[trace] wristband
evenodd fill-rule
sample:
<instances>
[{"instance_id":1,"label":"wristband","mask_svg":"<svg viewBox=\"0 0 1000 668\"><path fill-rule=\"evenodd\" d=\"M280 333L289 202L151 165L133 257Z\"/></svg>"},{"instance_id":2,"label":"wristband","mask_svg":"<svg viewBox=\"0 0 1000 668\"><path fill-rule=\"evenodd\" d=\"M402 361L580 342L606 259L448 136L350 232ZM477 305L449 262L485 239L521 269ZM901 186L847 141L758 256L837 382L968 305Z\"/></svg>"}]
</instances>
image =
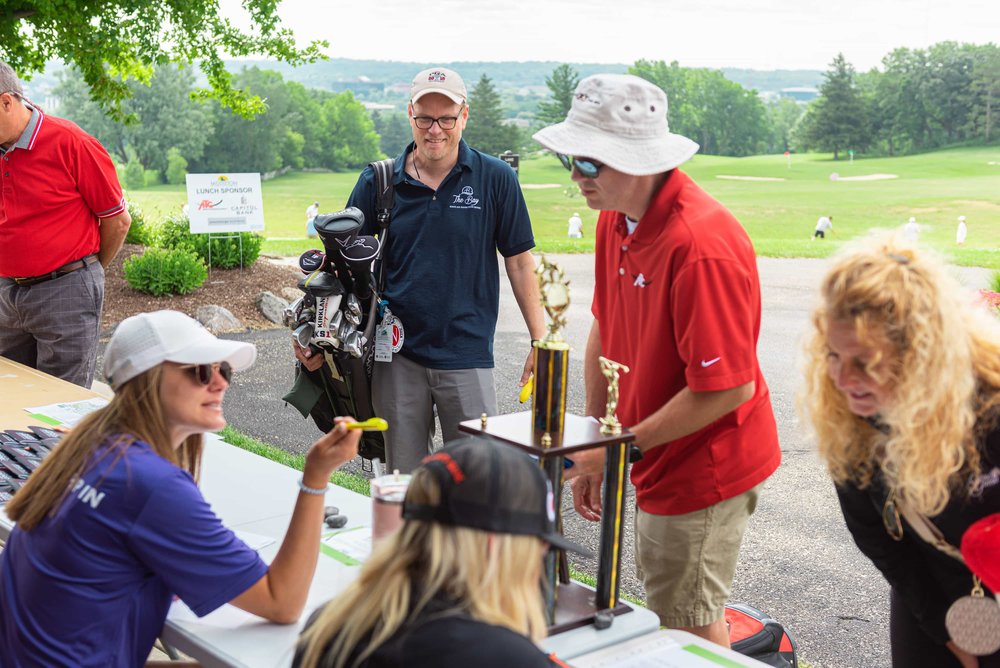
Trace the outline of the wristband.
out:
<instances>
[{"instance_id":1,"label":"wristband","mask_svg":"<svg viewBox=\"0 0 1000 668\"><path fill-rule=\"evenodd\" d=\"M639 447L633 444L629 446L628 458L630 463L635 463L639 461L643 458L643 453Z\"/></svg>"},{"instance_id":2,"label":"wristband","mask_svg":"<svg viewBox=\"0 0 1000 668\"><path fill-rule=\"evenodd\" d=\"M302 492L312 495L323 496L330 488L329 484L324 488L320 489L307 486L304 482L304 478L299 477L298 486Z\"/></svg>"}]
</instances>

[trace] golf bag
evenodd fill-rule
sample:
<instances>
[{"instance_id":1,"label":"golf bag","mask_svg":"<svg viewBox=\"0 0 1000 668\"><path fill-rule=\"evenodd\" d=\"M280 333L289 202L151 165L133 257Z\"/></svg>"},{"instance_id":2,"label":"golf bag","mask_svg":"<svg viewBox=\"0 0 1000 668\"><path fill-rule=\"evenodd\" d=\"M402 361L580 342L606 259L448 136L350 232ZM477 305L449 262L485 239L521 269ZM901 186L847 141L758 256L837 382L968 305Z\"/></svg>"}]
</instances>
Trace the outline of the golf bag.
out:
<instances>
[{"instance_id":1,"label":"golf bag","mask_svg":"<svg viewBox=\"0 0 1000 668\"><path fill-rule=\"evenodd\" d=\"M392 187L393 159L372 163L376 178L379 237L357 235L365 221L362 212L352 207L339 212L317 216L315 220L316 231L323 243L324 251L308 250L300 258L300 268L308 275L298 283L304 295L289 306L285 313L285 324L293 330L293 336L300 346L325 355L327 363L314 372L300 366L295 386L285 398L303 413L311 416L319 429L325 432L333 428L336 415L351 415L362 421L376 416L370 395L374 363L375 329L381 317L380 305L383 276L381 269L377 277L372 272L373 263L381 257L386 247L389 221L394 197ZM365 431L358 450L365 460L386 460L384 441L381 432Z\"/></svg>"},{"instance_id":2,"label":"golf bag","mask_svg":"<svg viewBox=\"0 0 1000 668\"><path fill-rule=\"evenodd\" d=\"M746 604L728 604L725 610L725 618L729 627L730 644L734 651L776 668L797 668L797 646L794 640L781 624L760 610Z\"/></svg>"}]
</instances>

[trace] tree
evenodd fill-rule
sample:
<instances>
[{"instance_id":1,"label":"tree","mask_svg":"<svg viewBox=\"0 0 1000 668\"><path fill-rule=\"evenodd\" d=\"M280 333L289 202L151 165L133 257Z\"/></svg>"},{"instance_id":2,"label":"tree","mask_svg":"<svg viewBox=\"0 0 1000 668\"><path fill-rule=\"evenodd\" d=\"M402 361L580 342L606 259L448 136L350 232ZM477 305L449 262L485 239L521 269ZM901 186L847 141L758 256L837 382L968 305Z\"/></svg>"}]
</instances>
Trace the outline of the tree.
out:
<instances>
[{"instance_id":1,"label":"tree","mask_svg":"<svg viewBox=\"0 0 1000 668\"><path fill-rule=\"evenodd\" d=\"M579 73L568 64L561 64L554 69L551 75L546 77L546 84L551 93L551 99L539 103L536 119L546 126L562 122L568 115L576 88L580 80Z\"/></svg>"},{"instance_id":2,"label":"tree","mask_svg":"<svg viewBox=\"0 0 1000 668\"><path fill-rule=\"evenodd\" d=\"M977 56L973 72L972 89L975 95L973 107L970 113L970 122L973 132L982 132L983 139L986 143L990 142L992 130L997 121L997 115L1000 110L1000 50L995 44L988 44L981 48Z\"/></svg>"},{"instance_id":3,"label":"tree","mask_svg":"<svg viewBox=\"0 0 1000 668\"><path fill-rule=\"evenodd\" d=\"M376 110L371 113L375 131L380 135L380 149L384 154L396 157L412 139L412 133L405 114L397 112L384 113Z\"/></svg>"},{"instance_id":4,"label":"tree","mask_svg":"<svg viewBox=\"0 0 1000 668\"><path fill-rule=\"evenodd\" d=\"M867 141L866 129L865 105L855 84L855 70L846 60L842 54L838 54L832 62L830 68L824 75L825 80L820 89L820 96L810 106L806 121L805 139L812 144L824 150L833 150L835 160L839 159L839 152L851 148L861 148Z\"/></svg>"},{"instance_id":5,"label":"tree","mask_svg":"<svg viewBox=\"0 0 1000 668\"><path fill-rule=\"evenodd\" d=\"M792 138L794 128L802 116L804 111L802 106L794 100L787 97L781 97L768 103L767 111L770 133L767 149L769 153L782 153L792 150L793 143Z\"/></svg>"},{"instance_id":6,"label":"tree","mask_svg":"<svg viewBox=\"0 0 1000 668\"><path fill-rule=\"evenodd\" d=\"M463 136L470 146L490 155L497 155L508 150L515 150L519 145L519 133L516 127L504 123L503 110L500 97L487 74L483 74L469 95L469 120Z\"/></svg>"},{"instance_id":7,"label":"tree","mask_svg":"<svg viewBox=\"0 0 1000 668\"><path fill-rule=\"evenodd\" d=\"M163 172L167 169L167 151L173 146L190 159L200 159L211 132L211 116L204 106L189 99L195 78L190 70L180 70L170 64L156 70L149 87L133 81L128 84L134 96L123 102L123 110L137 119L139 123L129 124L116 122L103 113L99 106L90 99L88 89L75 68L65 70L60 76L60 82L54 91L61 103L60 113L76 123L99 139L109 152L123 162L128 161L128 152L133 151L147 168Z\"/></svg>"},{"instance_id":8,"label":"tree","mask_svg":"<svg viewBox=\"0 0 1000 668\"><path fill-rule=\"evenodd\" d=\"M329 98L324 102L323 111L327 129L329 133L325 145L325 166L335 170L355 169L363 167L372 161L383 157L379 147L379 137L374 128L373 122L362 104L358 102L349 90Z\"/></svg>"},{"instance_id":9,"label":"tree","mask_svg":"<svg viewBox=\"0 0 1000 668\"><path fill-rule=\"evenodd\" d=\"M165 174L167 183L174 185L184 184L186 181L188 162L176 147L171 147L167 153L167 168Z\"/></svg>"},{"instance_id":10,"label":"tree","mask_svg":"<svg viewBox=\"0 0 1000 668\"><path fill-rule=\"evenodd\" d=\"M128 116L121 104L133 94L127 82L134 79L148 85L155 67L171 62L186 65L199 64L210 85L194 92L199 99L213 98L241 115L251 116L264 111L263 100L233 86L233 78L225 68L223 57L270 57L295 65L321 58L320 49L329 45L324 41L313 42L303 49L296 48L291 32L282 27L276 11L279 0L242 0L251 25L246 31L238 29L220 8L220 0L175 0L171 2L150 2L146 0L65 0L58 2L39 2L32 0L11 0L0 13L0 56L27 80L34 73L44 71L47 61L58 59L77 65L94 100L117 120Z\"/></svg>"}]
</instances>

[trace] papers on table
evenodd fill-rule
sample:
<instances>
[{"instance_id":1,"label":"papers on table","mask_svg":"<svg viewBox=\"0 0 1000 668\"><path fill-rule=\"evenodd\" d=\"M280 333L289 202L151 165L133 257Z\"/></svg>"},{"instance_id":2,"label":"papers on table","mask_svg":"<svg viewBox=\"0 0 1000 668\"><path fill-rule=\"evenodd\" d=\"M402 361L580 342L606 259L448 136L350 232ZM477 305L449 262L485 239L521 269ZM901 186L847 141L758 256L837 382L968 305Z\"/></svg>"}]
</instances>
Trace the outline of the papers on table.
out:
<instances>
[{"instance_id":1,"label":"papers on table","mask_svg":"<svg viewBox=\"0 0 1000 668\"><path fill-rule=\"evenodd\" d=\"M182 601L177 599L172 604L168 614L168 619L175 622L185 622L226 629L234 629L249 623L263 623L263 619L229 604L224 604L214 611L205 616L200 618Z\"/></svg>"},{"instance_id":2,"label":"papers on table","mask_svg":"<svg viewBox=\"0 0 1000 668\"><path fill-rule=\"evenodd\" d=\"M32 417L47 425L59 425L71 427L78 423L84 416L110 403L105 399L97 397L89 399L24 408Z\"/></svg>"},{"instance_id":3,"label":"papers on table","mask_svg":"<svg viewBox=\"0 0 1000 668\"><path fill-rule=\"evenodd\" d=\"M670 636L671 631L660 630L572 659L569 663L574 668L720 668L738 668L742 666L762 666L758 662L685 634L692 642L679 642Z\"/></svg>"},{"instance_id":4,"label":"papers on table","mask_svg":"<svg viewBox=\"0 0 1000 668\"><path fill-rule=\"evenodd\" d=\"M320 552L348 566L359 566L370 556L372 543L371 527L356 527L324 535L320 545Z\"/></svg>"},{"instance_id":5,"label":"papers on table","mask_svg":"<svg viewBox=\"0 0 1000 668\"><path fill-rule=\"evenodd\" d=\"M275 543L275 539L270 537L245 531L234 529L236 536L245 543L253 550L258 551Z\"/></svg>"}]
</instances>

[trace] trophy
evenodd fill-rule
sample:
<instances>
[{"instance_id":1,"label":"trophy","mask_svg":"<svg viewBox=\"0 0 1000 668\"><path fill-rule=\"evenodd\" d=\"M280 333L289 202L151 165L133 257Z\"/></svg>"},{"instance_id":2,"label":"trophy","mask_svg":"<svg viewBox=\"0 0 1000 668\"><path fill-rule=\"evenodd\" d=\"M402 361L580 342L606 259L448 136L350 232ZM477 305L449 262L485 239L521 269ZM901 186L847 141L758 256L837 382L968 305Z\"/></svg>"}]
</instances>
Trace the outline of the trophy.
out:
<instances>
[{"instance_id":1,"label":"trophy","mask_svg":"<svg viewBox=\"0 0 1000 668\"><path fill-rule=\"evenodd\" d=\"M543 339L534 343L534 385L531 411L468 420L460 423L459 429L476 437L492 439L520 449L536 457L551 486L557 530L561 530L561 495L567 454L595 448L605 449L605 460L600 543L596 591L569 580L565 553L550 549L544 561L544 594L550 636L588 624L601 629L611 625L615 617L633 610L618 600L620 562L624 521L624 495L629 463L626 452L634 437L615 420L619 372L628 372L627 367L609 360L604 372L609 380L608 403L605 417L600 421L566 412L567 377L570 348L561 335L570 301L568 283L561 268L543 257L537 270L542 304L551 322Z\"/></svg>"},{"instance_id":2,"label":"trophy","mask_svg":"<svg viewBox=\"0 0 1000 668\"><path fill-rule=\"evenodd\" d=\"M560 331L566 324L565 314L570 304L568 283L560 266L550 263L543 255L537 271L542 304L551 321L543 339L534 343L534 387L532 397L532 415L535 429L545 434L558 434L563 431L566 407L567 379L570 346L564 341Z\"/></svg>"}]
</instances>

